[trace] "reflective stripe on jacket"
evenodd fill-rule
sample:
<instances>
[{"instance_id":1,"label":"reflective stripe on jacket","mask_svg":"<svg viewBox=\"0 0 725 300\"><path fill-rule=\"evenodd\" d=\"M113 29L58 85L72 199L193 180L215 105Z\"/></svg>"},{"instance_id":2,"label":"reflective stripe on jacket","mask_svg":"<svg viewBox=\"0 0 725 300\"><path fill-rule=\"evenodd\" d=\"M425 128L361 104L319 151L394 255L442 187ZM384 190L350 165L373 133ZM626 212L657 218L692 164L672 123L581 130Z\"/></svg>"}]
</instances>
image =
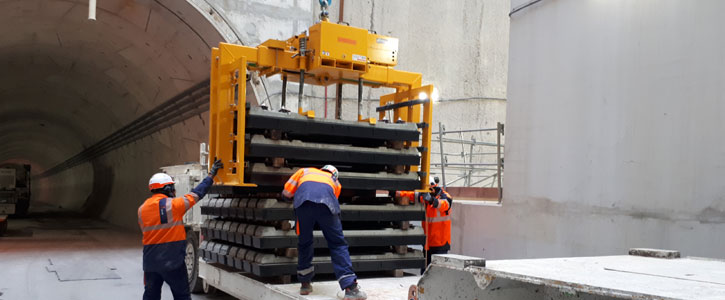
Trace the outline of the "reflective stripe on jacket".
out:
<instances>
[{"instance_id":1,"label":"reflective stripe on jacket","mask_svg":"<svg viewBox=\"0 0 725 300\"><path fill-rule=\"evenodd\" d=\"M451 242L451 236L450 200L451 198L447 192L443 191L437 196L438 202L438 207L433 207L433 205L419 199L415 199L415 191L401 191L396 194L404 198L408 198L411 202L418 201L423 203L426 208L426 221L422 221L422 226L426 235L426 240L425 249L427 250L433 247L449 247Z\"/></svg>"},{"instance_id":2,"label":"reflective stripe on jacket","mask_svg":"<svg viewBox=\"0 0 725 300\"><path fill-rule=\"evenodd\" d=\"M178 241L187 239L183 223L183 217L187 210L196 204L198 195L191 193L177 198L170 198L162 194L155 194L144 202L138 209L139 225L143 233L143 245L149 245Z\"/></svg>"},{"instance_id":3,"label":"reflective stripe on jacket","mask_svg":"<svg viewBox=\"0 0 725 300\"><path fill-rule=\"evenodd\" d=\"M294 207L297 208L306 201L310 201L327 205L333 214L340 214L340 208L338 200L341 190L341 186L338 180L329 173L315 168L302 168L294 173L285 184L282 193L286 198L294 198Z\"/></svg>"}]
</instances>

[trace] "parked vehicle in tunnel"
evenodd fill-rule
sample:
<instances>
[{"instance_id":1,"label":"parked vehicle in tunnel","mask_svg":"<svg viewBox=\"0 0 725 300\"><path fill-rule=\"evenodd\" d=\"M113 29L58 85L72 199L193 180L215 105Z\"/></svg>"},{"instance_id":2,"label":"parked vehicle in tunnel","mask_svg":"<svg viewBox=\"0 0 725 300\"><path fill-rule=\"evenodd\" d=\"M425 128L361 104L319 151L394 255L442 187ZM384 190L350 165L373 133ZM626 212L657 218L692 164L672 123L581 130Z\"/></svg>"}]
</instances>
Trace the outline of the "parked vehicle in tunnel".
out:
<instances>
[{"instance_id":1,"label":"parked vehicle in tunnel","mask_svg":"<svg viewBox=\"0 0 725 300\"><path fill-rule=\"evenodd\" d=\"M0 235L3 235L7 229L7 216L12 215L24 216L28 213L30 201L30 165L24 164L5 164L0 166Z\"/></svg>"}]
</instances>

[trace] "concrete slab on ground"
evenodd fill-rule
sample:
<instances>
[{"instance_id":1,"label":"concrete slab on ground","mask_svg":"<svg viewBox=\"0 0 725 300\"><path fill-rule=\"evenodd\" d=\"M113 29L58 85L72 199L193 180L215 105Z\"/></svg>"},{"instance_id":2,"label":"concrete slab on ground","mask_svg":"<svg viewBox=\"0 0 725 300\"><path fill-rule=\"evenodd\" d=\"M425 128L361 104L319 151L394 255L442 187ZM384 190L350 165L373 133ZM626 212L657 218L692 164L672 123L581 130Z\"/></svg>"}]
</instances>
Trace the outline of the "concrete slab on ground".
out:
<instances>
[{"instance_id":1,"label":"concrete slab on ground","mask_svg":"<svg viewBox=\"0 0 725 300\"><path fill-rule=\"evenodd\" d=\"M115 271L116 267L108 267L106 263L97 260L84 258L75 258L59 260L56 259L55 261L51 258L45 268L48 272L55 273L59 281L72 281L95 280L118 279L122 279Z\"/></svg>"},{"instance_id":2,"label":"concrete slab on ground","mask_svg":"<svg viewBox=\"0 0 725 300\"><path fill-rule=\"evenodd\" d=\"M722 299L725 293L725 261L690 257L686 258L660 258L631 255L487 261L484 266L475 264L477 258L452 255L433 256L433 262L418 283L418 290L422 299L571 299L592 300L615 299L685 299L689 300ZM438 288L445 282L444 288Z\"/></svg>"},{"instance_id":3,"label":"concrete slab on ground","mask_svg":"<svg viewBox=\"0 0 725 300\"><path fill-rule=\"evenodd\" d=\"M655 298L678 299L722 299L725 294L725 261L692 257L675 259L666 259L626 255L619 256L585 257L515 260L488 261L486 267L493 274L515 274L531 282L556 283L571 287L588 287L587 290L596 290L605 293L633 295L647 295Z\"/></svg>"}]
</instances>

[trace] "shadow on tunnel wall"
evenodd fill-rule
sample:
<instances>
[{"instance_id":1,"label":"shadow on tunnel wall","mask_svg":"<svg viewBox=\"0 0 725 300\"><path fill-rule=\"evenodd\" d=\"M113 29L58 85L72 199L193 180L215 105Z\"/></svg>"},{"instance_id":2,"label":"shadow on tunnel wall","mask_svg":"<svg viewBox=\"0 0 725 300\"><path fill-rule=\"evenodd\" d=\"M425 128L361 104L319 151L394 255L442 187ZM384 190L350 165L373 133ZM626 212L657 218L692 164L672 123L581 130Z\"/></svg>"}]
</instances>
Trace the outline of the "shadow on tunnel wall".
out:
<instances>
[{"instance_id":1,"label":"shadow on tunnel wall","mask_svg":"<svg viewBox=\"0 0 725 300\"><path fill-rule=\"evenodd\" d=\"M81 209L82 214L87 217L98 218L106 207L111 197L111 190L114 177L113 168L98 161L92 162L93 168L93 184L92 189Z\"/></svg>"}]
</instances>

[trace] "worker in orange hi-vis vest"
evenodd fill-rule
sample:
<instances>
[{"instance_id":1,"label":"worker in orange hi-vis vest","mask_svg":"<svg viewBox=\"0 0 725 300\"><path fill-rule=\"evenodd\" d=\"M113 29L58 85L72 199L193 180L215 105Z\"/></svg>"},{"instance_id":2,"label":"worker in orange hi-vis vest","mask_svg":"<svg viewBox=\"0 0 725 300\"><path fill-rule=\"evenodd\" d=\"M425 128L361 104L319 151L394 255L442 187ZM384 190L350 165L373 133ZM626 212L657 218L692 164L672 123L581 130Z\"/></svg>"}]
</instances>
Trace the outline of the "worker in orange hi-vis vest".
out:
<instances>
[{"instance_id":1,"label":"worker in orange hi-vis vest","mask_svg":"<svg viewBox=\"0 0 725 300\"><path fill-rule=\"evenodd\" d=\"M301 282L300 295L309 295L312 291L311 281L314 276L314 268L312 261L314 255L313 242L313 229L317 224L327 242L330 253L333 269L340 287L345 293L343 300L362 300L367 298L366 294L360 290L356 281L357 277L353 270L347 243L344 237L340 217L340 207L338 199L342 188L338 180L338 171L333 165L325 165L321 169L313 168L302 168L292 175L286 183L282 192L283 200L294 202L298 240L298 259L297 278Z\"/></svg>"},{"instance_id":2,"label":"worker in orange hi-vis vest","mask_svg":"<svg viewBox=\"0 0 725 300\"><path fill-rule=\"evenodd\" d=\"M164 173L153 174L149 182L149 189L153 195L144 202L138 209L138 222L143 234L143 242L144 300L157 300L161 298L161 289L164 282L168 284L175 300L186 300L191 299L187 272L184 260L186 247L186 232L183 222L183 215L201 199L207 194L219 169L224 168L221 160L216 160L212 166L208 176L196 187L189 193L181 197L176 197L173 178Z\"/></svg>"},{"instance_id":3,"label":"worker in orange hi-vis vest","mask_svg":"<svg viewBox=\"0 0 725 300\"><path fill-rule=\"evenodd\" d=\"M426 237L425 249L427 258L427 264L430 264L431 260L433 254L446 254L450 250L451 238L451 225L450 210L453 199L443 188L438 185L438 178L429 177L430 185L430 193L419 193L412 191L397 191L395 196L407 198L412 202L418 201L425 204L426 210L426 219L422 224Z\"/></svg>"}]
</instances>

